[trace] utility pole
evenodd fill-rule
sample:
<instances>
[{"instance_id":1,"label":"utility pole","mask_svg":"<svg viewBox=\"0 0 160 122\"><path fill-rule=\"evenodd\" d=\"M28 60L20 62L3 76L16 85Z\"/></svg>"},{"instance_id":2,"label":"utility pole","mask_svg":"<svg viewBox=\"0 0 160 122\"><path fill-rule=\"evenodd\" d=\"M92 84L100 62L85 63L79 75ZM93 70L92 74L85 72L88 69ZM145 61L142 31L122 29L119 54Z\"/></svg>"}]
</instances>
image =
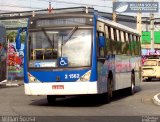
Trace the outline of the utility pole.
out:
<instances>
[{"instance_id":1,"label":"utility pole","mask_svg":"<svg viewBox=\"0 0 160 122\"><path fill-rule=\"evenodd\" d=\"M137 15L137 30L140 35L142 34L142 24L141 15L141 11L139 11ZM141 0L138 0L138 2L141 2Z\"/></svg>"},{"instance_id":2,"label":"utility pole","mask_svg":"<svg viewBox=\"0 0 160 122\"><path fill-rule=\"evenodd\" d=\"M148 31L148 19L146 17L146 31Z\"/></svg>"},{"instance_id":3,"label":"utility pole","mask_svg":"<svg viewBox=\"0 0 160 122\"><path fill-rule=\"evenodd\" d=\"M48 11L50 13L52 13L53 7L52 9L51 2L49 2L49 6Z\"/></svg>"},{"instance_id":4,"label":"utility pole","mask_svg":"<svg viewBox=\"0 0 160 122\"><path fill-rule=\"evenodd\" d=\"M154 50L154 15L155 14L151 13L150 18L150 25L151 29L150 27L151 33L151 50Z\"/></svg>"},{"instance_id":5,"label":"utility pole","mask_svg":"<svg viewBox=\"0 0 160 122\"><path fill-rule=\"evenodd\" d=\"M152 12L150 15L150 24L151 38L151 50L154 50L154 14ZM153 0L152 1L153 3Z\"/></svg>"},{"instance_id":6,"label":"utility pole","mask_svg":"<svg viewBox=\"0 0 160 122\"><path fill-rule=\"evenodd\" d=\"M115 23L116 21L116 13L117 12L113 11L112 15L112 19ZM116 1L117 0L112 0L113 5Z\"/></svg>"}]
</instances>

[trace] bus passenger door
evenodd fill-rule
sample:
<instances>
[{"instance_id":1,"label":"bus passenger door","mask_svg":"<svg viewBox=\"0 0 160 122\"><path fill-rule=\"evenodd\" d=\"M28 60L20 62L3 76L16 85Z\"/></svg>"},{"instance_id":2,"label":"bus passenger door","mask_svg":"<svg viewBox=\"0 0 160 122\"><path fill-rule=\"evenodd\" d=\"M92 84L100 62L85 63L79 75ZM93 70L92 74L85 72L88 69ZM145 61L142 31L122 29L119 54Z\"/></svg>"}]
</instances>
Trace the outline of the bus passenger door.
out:
<instances>
[{"instance_id":1,"label":"bus passenger door","mask_svg":"<svg viewBox=\"0 0 160 122\"><path fill-rule=\"evenodd\" d=\"M102 32L97 32L97 65L98 81L98 91L99 93L103 93L106 92L107 88L106 85L107 87L107 68L106 65L107 67L106 57L106 53L105 55L106 51L106 41L105 41L106 39L104 37L104 33Z\"/></svg>"}]
</instances>

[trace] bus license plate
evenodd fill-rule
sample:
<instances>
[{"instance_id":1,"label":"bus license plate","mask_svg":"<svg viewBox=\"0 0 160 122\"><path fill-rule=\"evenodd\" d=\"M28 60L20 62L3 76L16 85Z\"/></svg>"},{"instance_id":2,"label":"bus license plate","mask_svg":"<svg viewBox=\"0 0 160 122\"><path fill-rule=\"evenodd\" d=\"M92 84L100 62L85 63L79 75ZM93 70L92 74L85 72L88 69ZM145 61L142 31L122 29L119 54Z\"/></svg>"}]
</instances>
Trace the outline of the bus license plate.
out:
<instances>
[{"instance_id":1,"label":"bus license plate","mask_svg":"<svg viewBox=\"0 0 160 122\"><path fill-rule=\"evenodd\" d=\"M64 85L52 85L52 89L64 89Z\"/></svg>"}]
</instances>

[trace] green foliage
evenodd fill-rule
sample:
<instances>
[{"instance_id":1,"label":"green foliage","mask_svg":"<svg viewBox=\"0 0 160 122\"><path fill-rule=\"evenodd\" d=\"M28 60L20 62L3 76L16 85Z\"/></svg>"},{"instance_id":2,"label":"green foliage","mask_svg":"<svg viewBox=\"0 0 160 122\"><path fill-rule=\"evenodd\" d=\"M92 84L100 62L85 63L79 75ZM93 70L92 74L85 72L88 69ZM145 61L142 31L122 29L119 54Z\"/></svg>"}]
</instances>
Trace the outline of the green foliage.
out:
<instances>
[{"instance_id":1,"label":"green foliage","mask_svg":"<svg viewBox=\"0 0 160 122\"><path fill-rule=\"evenodd\" d=\"M9 39L9 42L15 42L15 40L17 33L16 31L10 31L8 32L7 33L7 39ZM21 35L21 42L24 43L26 35L27 34L23 33Z\"/></svg>"},{"instance_id":2,"label":"green foliage","mask_svg":"<svg viewBox=\"0 0 160 122\"><path fill-rule=\"evenodd\" d=\"M11 32L7 32L7 40L8 38L10 42L14 42L15 41L16 33L17 32L13 31Z\"/></svg>"}]
</instances>

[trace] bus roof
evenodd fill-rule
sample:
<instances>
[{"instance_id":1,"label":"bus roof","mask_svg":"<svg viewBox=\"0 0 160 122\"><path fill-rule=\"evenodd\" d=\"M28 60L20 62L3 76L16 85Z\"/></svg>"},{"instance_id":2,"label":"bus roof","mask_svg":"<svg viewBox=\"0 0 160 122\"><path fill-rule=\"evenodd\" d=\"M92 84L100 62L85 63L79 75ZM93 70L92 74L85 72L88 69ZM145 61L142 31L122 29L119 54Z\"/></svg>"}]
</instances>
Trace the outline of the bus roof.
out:
<instances>
[{"instance_id":1,"label":"bus roof","mask_svg":"<svg viewBox=\"0 0 160 122\"><path fill-rule=\"evenodd\" d=\"M43 18L51 16L49 17L53 16L56 17L58 13L58 17L60 13L62 15L60 16L70 15L68 14L73 15L71 14L78 16L80 16L77 14L82 14L84 16L90 16L94 14L98 16L98 20L102 21L103 22L107 23L107 24L117 28L121 30L125 30L125 31L133 33L140 36L140 34L138 33L139 32L131 28L126 26L112 21L106 18L101 16L101 15L98 11L93 8L89 7L88 8L84 7L75 7L71 8L68 8L54 9L53 12L54 13L46 14L46 12L41 12L37 13L35 17L32 18L40 18L42 17ZM86 13L86 9L88 9L88 13ZM85 13L87 14L84 14Z\"/></svg>"},{"instance_id":2,"label":"bus roof","mask_svg":"<svg viewBox=\"0 0 160 122\"><path fill-rule=\"evenodd\" d=\"M115 22L103 17L99 16L98 15L98 20L108 24L109 25L110 25L117 28L121 30L126 30L124 31L130 32L136 34L140 36L140 34L138 33L139 32L131 28L121 24Z\"/></svg>"}]
</instances>

